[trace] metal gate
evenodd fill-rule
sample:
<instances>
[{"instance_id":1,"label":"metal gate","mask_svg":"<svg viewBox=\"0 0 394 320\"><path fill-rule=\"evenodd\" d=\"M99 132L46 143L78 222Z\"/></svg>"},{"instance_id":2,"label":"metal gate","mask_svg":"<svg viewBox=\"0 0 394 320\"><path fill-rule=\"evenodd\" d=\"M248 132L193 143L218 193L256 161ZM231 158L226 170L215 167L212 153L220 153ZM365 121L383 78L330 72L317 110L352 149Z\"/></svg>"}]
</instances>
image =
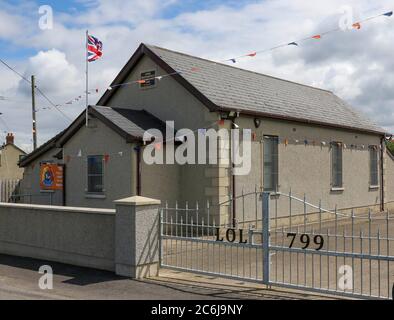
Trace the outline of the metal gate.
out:
<instances>
[{"instance_id":1,"label":"metal gate","mask_svg":"<svg viewBox=\"0 0 394 320\"><path fill-rule=\"evenodd\" d=\"M208 202L202 208L197 202L192 208L187 204L181 208L176 203L174 207L165 206L161 211L161 236L160 255L161 267L223 277L258 282L262 282L263 254L261 244L261 211L253 214L253 220L249 221L244 220L235 226L231 223L221 223L214 212L221 208L232 205L233 201L229 200L215 207L210 206ZM261 202L259 193L253 192L240 196L249 201L255 203ZM260 228L258 225L260 218Z\"/></svg>"},{"instance_id":2,"label":"metal gate","mask_svg":"<svg viewBox=\"0 0 394 320\"><path fill-rule=\"evenodd\" d=\"M278 227L278 198L274 195L274 201L270 200L269 193L263 193L263 201L267 214L262 214L265 218L264 239L268 239L267 230L270 230L269 241L266 242L264 250L272 254L269 269L264 279L266 283L285 287L353 297L358 298L390 299L392 295L394 276L394 250L392 234L394 226L389 212L372 214L370 210L363 214L355 214L353 210L348 213L340 213L335 209L331 211L307 202L305 195L302 200L290 194L276 193L288 200L289 216L283 225ZM296 203L301 204L303 211L302 215L292 216L292 209ZM316 212L312 215L307 213L310 207ZM268 205L273 202L272 211Z\"/></svg>"},{"instance_id":3,"label":"metal gate","mask_svg":"<svg viewBox=\"0 0 394 320\"><path fill-rule=\"evenodd\" d=\"M345 213L335 210L327 210L307 202L306 197L298 198L291 194L250 192L218 206L233 205L237 199L240 219L235 224L218 222L209 203L202 208L197 204L192 208L187 204L182 208L178 206L161 208L161 232L160 259L161 267L240 280L257 282L269 285L359 298L390 299L392 295L394 276L394 249L392 233L394 228L392 216L389 212L373 214L369 211L365 214ZM245 204L254 203L256 212L253 219L245 219Z\"/></svg>"}]
</instances>

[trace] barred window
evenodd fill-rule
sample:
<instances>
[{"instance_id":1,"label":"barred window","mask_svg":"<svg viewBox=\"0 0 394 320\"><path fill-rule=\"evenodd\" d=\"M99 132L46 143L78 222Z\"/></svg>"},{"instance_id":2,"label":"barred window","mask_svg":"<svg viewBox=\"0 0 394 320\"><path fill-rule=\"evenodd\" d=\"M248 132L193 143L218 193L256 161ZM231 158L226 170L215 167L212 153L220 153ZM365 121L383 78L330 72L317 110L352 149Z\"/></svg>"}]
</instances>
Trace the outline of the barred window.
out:
<instances>
[{"instance_id":1,"label":"barred window","mask_svg":"<svg viewBox=\"0 0 394 320\"><path fill-rule=\"evenodd\" d=\"M266 136L264 139L264 158L263 177L264 191L277 191L278 183L278 137L270 137Z\"/></svg>"},{"instance_id":2,"label":"barred window","mask_svg":"<svg viewBox=\"0 0 394 320\"><path fill-rule=\"evenodd\" d=\"M371 146L369 151L370 153L370 185L373 186L378 186L379 182L378 177L378 152L376 146Z\"/></svg>"},{"instance_id":3,"label":"barred window","mask_svg":"<svg viewBox=\"0 0 394 320\"><path fill-rule=\"evenodd\" d=\"M88 156L87 159L87 164L88 188L88 192L91 193L101 193L104 191L103 184L103 156L99 155L95 155L97 156Z\"/></svg>"},{"instance_id":4,"label":"barred window","mask_svg":"<svg viewBox=\"0 0 394 320\"><path fill-rule=\"evenodd\" d=\"M332 143L332 151L331 149L332 157L332 187L335 188L342 188L343 186L343 169L342 148L342 144L340 143L334 142L336 143Z\"/></svg>"}]
</instances>

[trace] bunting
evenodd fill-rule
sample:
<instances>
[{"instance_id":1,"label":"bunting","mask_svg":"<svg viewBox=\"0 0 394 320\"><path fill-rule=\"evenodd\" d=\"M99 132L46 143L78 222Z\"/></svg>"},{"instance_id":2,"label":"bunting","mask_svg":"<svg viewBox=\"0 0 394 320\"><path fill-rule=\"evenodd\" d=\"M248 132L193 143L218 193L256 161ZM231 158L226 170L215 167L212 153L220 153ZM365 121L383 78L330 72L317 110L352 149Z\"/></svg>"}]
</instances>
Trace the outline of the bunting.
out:
<instances>
[{"instance_id":1,"label":"bunting","mask_svg":"<svg viewBox=\"0 0 394 320\"><path fill-rule=\"evenodd\" d=\"M228 59L218 61L221 62L230 62L234 64L238 63L241 58L249 57L253 58L257 56L258 54L271 51L288 46L299 46L301 42L309 40L321 40L324 35L341 30L340 28L335 28L337 29L330 30L294 41L287 43L282 44L266 49L253 51L247 54L242 55ZM193 65L189 70L183 71L177 71L170 73L157 76L153 78L159 81L167 77L178 75L185 73L195 72L199 72L201 69ZM393 14L393 10L388 12L364 19L353 24L352 27L357 30L361 29L361 23L378 18L382 16L391 17ZM135 80L133 81L110 85L107 89L109 92L113 89L118 87L136 84L143 84L146 80ZM72 104L72 101L65 103L68 104Z\"/></svg>"},{"instance_id":2,"label":"bunting","mask_svg":"<svg viewBox=\"0 0 394 320\"><path fill-rule=\"evenodd\" d=\"M320 40L321 39L323 34L325 35L329 33L337 32L341 30L340 28L337 28L330 30L308 37L298 40L283 44L270 48L261 50L253 51L254 52L247 54L220 61L223 62L230 62L234 63L234 64L238 62L238 59L245 57L255 57L257 54L270 51L281 48L287 46L299 46L299 43L305 41L312 39L316 40ZM361 30L361 23L364 22L371 20L376 19L382 16L390 17L393 15L393 11L388 12L364 19L353 24L352 27L357 30Z\"/></svg>"},{"instance_id":3,"label":"bunting","mask_svg":"<svg viewBox=\"0 0 394 320\"><path fill-rule=\"evenodd\" d=\"M352 26L353 28L358 30L361 29L361 25L358 21L356 24L355 22Z\"/></svg>"},{"instance_id":4,"label":"bunting","mask_svg":"<svg viewBox=\"0 0 394 320\"><path fill-rule=\"evenodd\" d=\"M331 30L295 41L283 44L278 45L270 48L261 50L253 51L247 54L232 58L219 61L222 62L228 62L237 63L240 58L247 57L256 57L260 53L267 52L284 47L289 46L297 46L298 48L300 42L306 41L311 39L318 40L322 39L323 35L330 33L339 31L340 27L335 29ZM379 15L367 18L357 22L352 25L353 29L360 30L362 26L361 23L371 20L376 19L383 16L388 17L393 17L393 11L389 11ZM195 67L191 67L189 71L176 71L171 73L160 75L153 78L159 81L165 78L190 72L199 72L201 68ZM146 82L146 80L134 80L136 81L125 82L127 83L113 84L105 89L109 91L117 87L135 84L142 84ZM55 107L61 107L68 106L80 101L84 97L81 95L79 95L74 98L67 101L62 104L53 105ZM86 90L86 94L89 95L93 93L99 93L99 88L95 88L91 90ZM50 109L53 107L43 107L37 110L37 111L41 110Z\"/></svg>"}]
</instances>

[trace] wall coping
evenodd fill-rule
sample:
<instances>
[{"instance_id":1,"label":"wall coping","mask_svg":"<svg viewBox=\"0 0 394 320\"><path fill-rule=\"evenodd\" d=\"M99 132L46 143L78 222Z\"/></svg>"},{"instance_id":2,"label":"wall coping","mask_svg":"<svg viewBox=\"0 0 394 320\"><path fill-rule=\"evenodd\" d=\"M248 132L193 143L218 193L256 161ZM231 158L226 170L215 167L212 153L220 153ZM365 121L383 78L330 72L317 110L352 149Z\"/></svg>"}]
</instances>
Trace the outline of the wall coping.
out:
<instances>
[{"instance_id":1,"label":"wall coping","mask_svg":"<svg viewBox=\"0 0 394 320\"><path fill-rule=\"evenodd\" d=\"M90 214L103 214L114 215L117 211L114 209L88 208L84 207L79 207L57 206L44 205L28 204L5 203L4 203L0 203L0 208L14 208L34 210L43 210L59 212L76 212Z\"/></svg>"},{"instance_id":2,"label":"wall coping","mask_svg":"<svg viewBox=\"0 0 394 320\"><path fill-rule=\"evenodd\" d=\"M153 199L145 197L137 196L132 196L134 197L130 197L122 199L121 199L114 201L115 204L120 205L136 206L155 205L160 205L161 203L161 201L156 199Z\"/></svg>"}]
</instances>

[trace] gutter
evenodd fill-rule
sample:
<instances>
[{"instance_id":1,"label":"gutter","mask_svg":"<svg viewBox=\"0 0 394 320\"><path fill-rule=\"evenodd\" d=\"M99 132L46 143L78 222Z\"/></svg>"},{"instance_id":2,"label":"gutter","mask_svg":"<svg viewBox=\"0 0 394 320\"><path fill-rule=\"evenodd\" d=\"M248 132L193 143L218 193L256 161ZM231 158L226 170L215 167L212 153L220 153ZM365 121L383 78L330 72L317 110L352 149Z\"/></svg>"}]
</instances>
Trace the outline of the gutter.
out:
<instances>
[{"instance_id":1,"label":"gutter","mask_svg":"<svg viewBox=\"0 0 394 320\"><path fill-rule=\"evenodd\" d=\"M384 196L385 198L384 181L384 145L385 137L382 137L381 139L380 158L380 171L381 179L380 177L381 193L381 211L384 211L385 209Z\"/></svg>"},{"instance_id":2,"label":"gutter","mask_svg":"<svg viewBox=\"0 0 394 320\"><path fill-rule=\"evenodd\" d=\"M280 120L299 123L307 125L312 125L329 128L340 129L347 131L353 132L373 134L381 136L385 136L385 131L380 131L360 128L342 125L322 122L320 121L304 119L288 116L256 111L242 110L242 114L246 116L255 117L267 118L269 119ZM221 107L217 112L227 112L232 111L234 109Z\"/></svg>"},{"instance_id":3,"label":"gutter","mask_svg":"<svg viewBox=\"0 0 394 320\"><path fill-rule=\"evenodd\" d=\"M136 153L137 151L137 196L141 196L141 172L142 168L141 163L141 146L137 146Z\"/></svg>"},{"instance_id":4,"label":"gutter","mask_svg":"<svg viewBox=\"0 0 394 320\"><path fill-rule=\"evenodd\" d=\"M231 171L232 179L232 220L233 228L237 227L236 226L236 180L234 172L235 170L234 160L235 156L234 153L235 151L233 147L234 146L233 135L231 131L230 130L231 135L230 136L230 144L232 164L231 163L232 173ZM235 124L235 120L233 117L231 120L232 124L232 128L230 129L233 129Z\"/></svg>"}]
</instances>

